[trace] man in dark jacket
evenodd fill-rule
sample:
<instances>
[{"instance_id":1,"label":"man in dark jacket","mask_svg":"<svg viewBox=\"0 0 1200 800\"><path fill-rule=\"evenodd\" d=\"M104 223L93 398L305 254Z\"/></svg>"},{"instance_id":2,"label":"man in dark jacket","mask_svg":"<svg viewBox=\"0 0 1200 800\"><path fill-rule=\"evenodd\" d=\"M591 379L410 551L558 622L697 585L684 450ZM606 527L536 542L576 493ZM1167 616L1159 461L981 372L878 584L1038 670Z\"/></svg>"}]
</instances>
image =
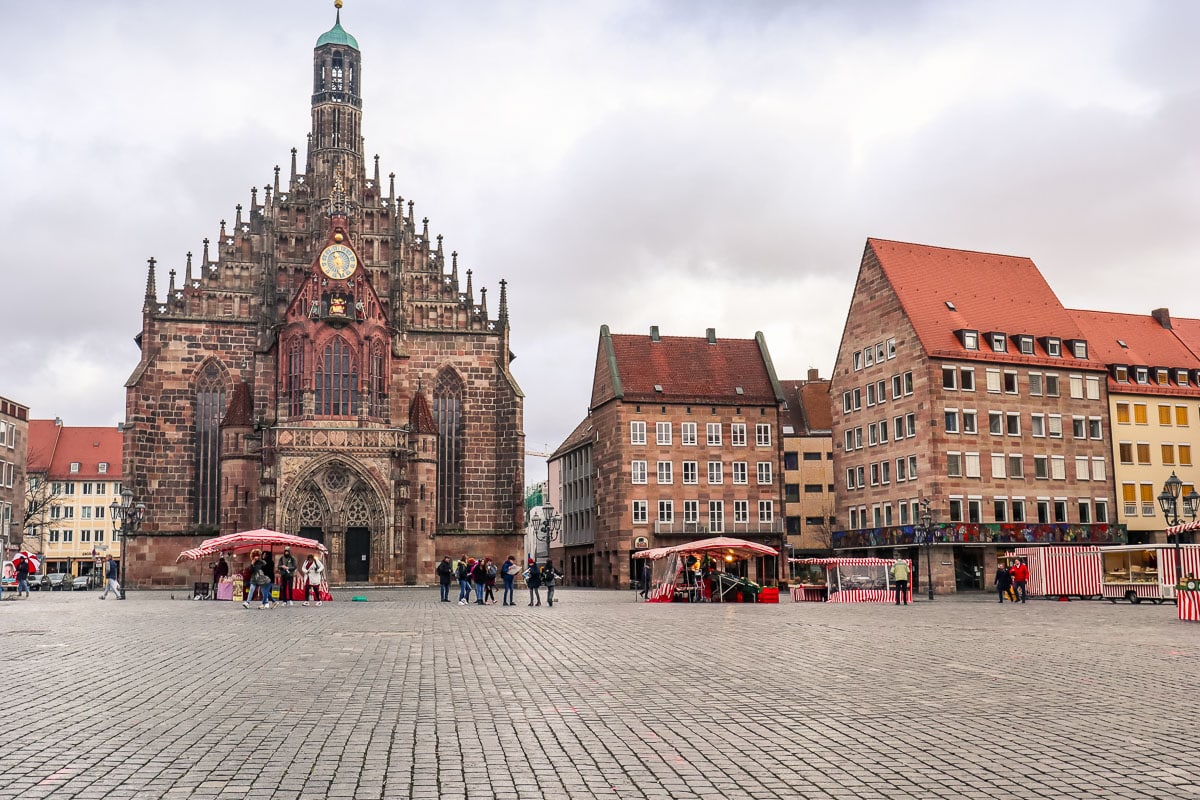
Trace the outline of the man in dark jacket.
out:
<instances>
[{"instance_id":1,"label":"man in dark jacket","mask_svg":"<svg viewBox=\"0 0 1200 800\"><path fill-rule=\"evenodd\" d=\"M121 589L118 580L118 565L110 553L107 557L105 565L105 574L106 584L105 591L100 595L100 599L105 599L110 592L114 593L118 599L121 597Z\"/></svg>"},{"instance_id":2,"label":"man in dark jacket","mask_svg":"<svg viewBox=\"0 0 1200 800\"><path fill-rule=\"evenodd\" d=\"M998 602L1002 604L1006 595L1012 584L1011 574L1005 565L999 563L995 576L995 587L998 593L999 598Z\"/></svg>"},{"instance_id":3,"label":"man in dark jacket","mask_svg":"<svg viewBox=\"0 0 1200 800\"><path fill-rule=\"evenodd\" d=\"M448 602L449 589L453 575L453 567L449 556L444 556L442 560L438 565L436 569L440 585L440 602Z\"/></svg>"},{"instance_id":4,"label":"man in dark jacket","mask_svg":"<svg viewBox=\"0 0 1200 800\"><path fill-rule=\"evenodd\" d=\"M28 579L30 572L30 565L28 559L21 555L16 562L17 593L18 597L23 593L27 599L29 595Z\"/></svg>"},{"instance_id":5,"label":"man in dark jacket","mask_svg":"<svg viewBox=\"0 0 1200 800\"><path fill-rule=\"evenodd\" d=\"M297 568L297 563L291 552L289 547L285 547L277 565L279 580L279 600L289 606L293 605L292 590L293 578Z\"/></svg>"},{"instance_id":6,"label":"man in dark jacket","mask_svg":"<svg viewBox=\"0 0 1200 800\"><path fill-rule=\"evenodd\" d=\"M483 559L478 559L472 567L471 578L474 584L476 596L476 604L480 605L484 605L484 590L487 579L486 565Z\"/></svg>"},{"instance_id":7,"label":"man in dark jacket","mask_svg":"<svg viewBox=\"0 0 1200 800\"><path fill-rule=\"evenodd\" d=\"M534 560L529 558L525 578L530 594L530 599L529 606L541 605L540 589L541 585L541 576L540 571Z\"/></svg>"}]
</instances>

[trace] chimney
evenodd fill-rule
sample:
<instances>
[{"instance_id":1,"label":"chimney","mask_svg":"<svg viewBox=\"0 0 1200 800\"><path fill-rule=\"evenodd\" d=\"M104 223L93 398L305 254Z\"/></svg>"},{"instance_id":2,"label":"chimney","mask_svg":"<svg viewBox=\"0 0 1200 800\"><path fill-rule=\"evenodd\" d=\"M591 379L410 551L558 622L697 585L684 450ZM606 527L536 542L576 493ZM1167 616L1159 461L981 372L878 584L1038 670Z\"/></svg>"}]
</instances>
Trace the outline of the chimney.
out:
<instances>
[{"instance_id":1,"label":"chimney","mask_svg":"<svg viewBox=\"0 0 1200 800\"><path fill-rule=\"evenodd\" d=\"M715 344L717 340L716 339L716 333L715 328L706 328L706 337L709 344Z\"/></svg>"},{"instance_id":2,"label":"chimney","mask_svg":"<svg viewBox=\"0 0 1200 800\"><path fill-rule=\"evenodd\" d=\"M818 368L812 368L810 367L807 372L808 377L808 381L820 381Z\"/></svg>"},{"instance_id":3,"label":"chimney","mask_svg":"<svg viewBox=\"0 0 1200 800\"><path fill-rule=\"evenodd\" d=\"M117 432L122 433L123 433L124 429L124 423L122 422L118 422L117 425Z\"/></svg>"},{"instance_id":4,"label":"chimney","mask_svg":"<svg viewBox=\"0 0 1200 800\"><path fill-rule=\"evenodd\" d=\"M652 342L660 342L660 331L659 326L655 325L650 327L650 338Z\"/></svg>"},{"instance_id":5,"label":"chimney","mask_svg":"<svg viewBox=\"0 0 1200 800\"><path fill-rule=\"evenodd\" d=\"M54 422L55 422L56 427L61 427L63 426L63 422L61 418L62 417L56 417Z\"/></svg>"},{"instance_id":6,"label":"chimney","mask_svg":"<svg viewBox=\"0 0 1200 800\"><path fill-rule=\"evenodd\" d=\"M1152 311L1151 315L1164 329L1171 330L1173 329L1168 308L1160 308Z\"/></svg>"}]
</instances>

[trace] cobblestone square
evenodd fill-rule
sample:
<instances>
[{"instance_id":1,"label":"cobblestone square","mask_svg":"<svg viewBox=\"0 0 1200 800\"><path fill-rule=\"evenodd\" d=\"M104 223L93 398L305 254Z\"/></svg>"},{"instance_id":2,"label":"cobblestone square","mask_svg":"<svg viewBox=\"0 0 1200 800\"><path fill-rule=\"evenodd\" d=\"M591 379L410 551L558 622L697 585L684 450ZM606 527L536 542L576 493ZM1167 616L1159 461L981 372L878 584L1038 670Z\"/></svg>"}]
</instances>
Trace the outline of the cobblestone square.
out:
<instances>
[{"instance_id":1,"label":"cobblestone square","mask_svg":"<svg viewBox=\"0 0 1200 800\"><path fill-rule=\"evenodd\" d=\"M1199 798L1200 626L1177 622L1173 606L1041 601L1001 606L985 597L944 599L904 607L809 604L664 606L635 603L632 593L561 589L555 607L468 607L439 603L433 589L367 590L368 602L350 602L347 591L320 608L296 606L264 611L150 591L97 603L95 592L44 592L0 603L0 640L11 687L0 764L0 798L492 798L506 800L544 798Z\"/></svg>"}]
</instances>

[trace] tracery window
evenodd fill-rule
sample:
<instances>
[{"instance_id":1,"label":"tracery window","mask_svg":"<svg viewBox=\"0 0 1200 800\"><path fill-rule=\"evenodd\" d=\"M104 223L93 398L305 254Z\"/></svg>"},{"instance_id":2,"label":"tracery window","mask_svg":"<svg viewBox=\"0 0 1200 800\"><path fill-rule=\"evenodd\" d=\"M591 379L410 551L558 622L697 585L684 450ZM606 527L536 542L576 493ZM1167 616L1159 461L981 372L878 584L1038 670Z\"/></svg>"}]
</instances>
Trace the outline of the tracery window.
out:
<instances>
[{"instance_id":1,"label":"tracery window","mask_svg":"<svg viewBox=\"0 0 1200 800\"><path fill-rule=\"evenodd\" d=\"M450 369L445 369L439 375L435 384L433 413L439 436L438 443L437 508L439 526L454 526L459 524L461 519L461 485L464 447L462 402L463 386L458 376Z\"/></svg>"},{"instance_id":2,"label":"tracery window","mask_svg":"<svg viewBox=\"0 0 1200 800\"><path fill-rule=\"evenodd\" d=\"M220 368L216 363L210 362L203 369L197 381L195 401L196 451L196 478L195 485L196 507L196 522L201 525L216 526L220 525L220 480L219 427L225 408L225 387Z\"/></svg>"},{"instance_id":3,"label":"tracery window","mask_svg":"<svg viewBox=\"0 0 1200 800\"><path fill-rule=\"evenodd\" d=\"M288 417L297 417L303 414L303 398L302 385L304 362L303 341L298 338L292 341L288 354L287 392L289 400Z\"/></svg>"},{"instance_id":4,"label":"tracery window","mask_svg":"<svg viewBox=\"0 0 1200 800\"><path fill-rule=\"evenodd\" d=\"M371 345L369 392L370 414L375 417L385 417L385 405L384 401L386 388L384 373L385 361L382 342L376 341Z\"/></svg>"},{"instance_id":5,"label":"tracery window","mask_svg":"<svg viewBox=\"0 0 1200 800\"><path fill-rule=\"evenodd\" d=\"M326 347L316 372L316 395L315 402L317 414L328 416L349 416L357 413L358 399L357 391L358 379L357 365L352 347L342 337L337 336Z\"/></svg>"}]
</instances>

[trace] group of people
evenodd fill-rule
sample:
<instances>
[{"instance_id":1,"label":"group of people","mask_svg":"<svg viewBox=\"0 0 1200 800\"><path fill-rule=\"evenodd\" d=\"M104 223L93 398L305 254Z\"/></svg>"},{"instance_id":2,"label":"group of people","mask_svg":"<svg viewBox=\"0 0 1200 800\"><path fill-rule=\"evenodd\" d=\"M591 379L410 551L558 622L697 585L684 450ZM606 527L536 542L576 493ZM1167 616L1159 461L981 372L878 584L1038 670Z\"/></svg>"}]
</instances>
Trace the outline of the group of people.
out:
<instances>
[{"instance_id":1,"label":"group of people","mask_svg":"<svg viewBox=\"0 0 1200 800\"><path fill-rule=\"evenodd\" d=\"M279 604L294 606L293 589L299 587L304 589L302 605L309 606L310 593L317 607L321 605L321 586L324 581L325 568L319 556L315 553L309 554L300 566L289 547L285 547L277 562L271 552L257 549L251 551L248 565L244 572L246 593L242 606L249 609L257 589L260 597L260 609L276 608ZM214 567L214 587L220 578L228 575L228 565L223 556ZM273 600L273 591L278 588L279 601Z\"/></svg>"},{"instance_id":2,"label":"group of people","mask_svg":"<svg viewBox=\"0 0 1200 800\"><path fill-rule=\"evenodd\" d=\"M541 606L541 588L545 585L548 605L553 606L556 583L562 578L550 559L539 567L531 557L524 569L511 554L504 563L497 565L491 557L469 558L464 554L456 561L445 555L435 570L439 581L441 602L450 602L449 595L452 582L457 579L459 586L458 605L487 605L496 603L494 594L497 578L501 580L503 588L502 606L515 606L515 583L518 576L523 577L530 594L529 606Z\"/></svg>"},{"instance_id":3,"label":"group of people","mask_svg":"<svg viewBox=\"0 0 1200 800\"><path fill-rule=\"evenodd\" d=\"M1002 563L998 564L995 576L995 585L998 595L998 602L1002 604L1007 597L1011 602L1026 603L1026 586L1029 579L1029 568L1024 562L1018 559L1010 567Z\"/></svg>"}]
</instances>

